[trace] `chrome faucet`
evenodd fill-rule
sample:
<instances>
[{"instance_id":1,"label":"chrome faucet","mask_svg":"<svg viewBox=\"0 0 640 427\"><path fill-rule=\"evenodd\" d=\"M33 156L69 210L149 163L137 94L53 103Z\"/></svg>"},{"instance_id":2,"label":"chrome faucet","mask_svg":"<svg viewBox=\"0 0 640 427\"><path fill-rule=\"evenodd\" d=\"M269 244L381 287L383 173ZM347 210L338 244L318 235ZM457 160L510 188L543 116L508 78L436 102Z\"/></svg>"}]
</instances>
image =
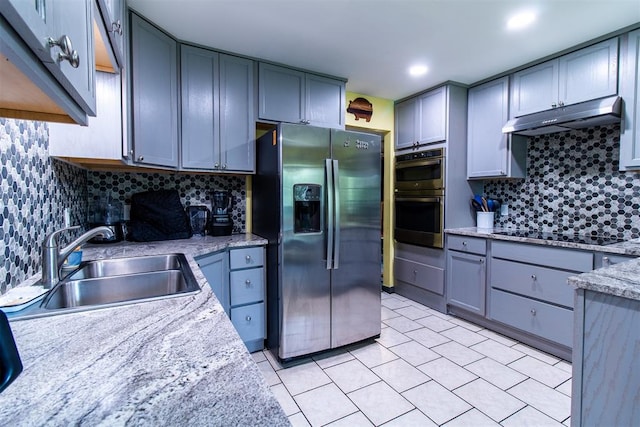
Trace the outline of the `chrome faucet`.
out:
<instances>
[{"instance_id":1,"label":"chrome faucet","mask_svg":"<svg viewBox=\"0 0 640 427\"><path fill-rule=\"evenodd\" d=\"M106 226L97 227L89 230L65 247L61 249L58 248L57 238L59 234L65 231L78 229L81 226L73 226L54 231L46 236L42 245L42 274L41 283L45 289L50 289L56 285L59 281L59 272L65 260L77 246L83 245L94 236L101 235L106 238L113 238L113 230Z\"/></svg>"}]
</instances>

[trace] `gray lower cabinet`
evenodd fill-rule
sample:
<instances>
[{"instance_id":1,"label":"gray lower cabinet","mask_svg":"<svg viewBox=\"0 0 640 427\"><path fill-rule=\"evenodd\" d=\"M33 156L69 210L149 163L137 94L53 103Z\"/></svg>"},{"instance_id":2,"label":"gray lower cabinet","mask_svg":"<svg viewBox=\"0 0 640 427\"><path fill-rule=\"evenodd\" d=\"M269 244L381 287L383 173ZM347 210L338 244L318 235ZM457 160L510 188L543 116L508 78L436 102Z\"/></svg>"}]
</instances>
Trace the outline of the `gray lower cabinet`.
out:
<instances>
[{"instance_id":1,"label":"gray lower cabinet","mask_svg":"<svg viewBox=\"0 0 640 427\"><path fill-rule=\"evenodd\" d=\"M443 250L416 246L397 242L394 261L394 288L397 293L412 299L439 311L445 313L446 305L444 294L445 285L444 280L445 257Z\"/></svg>"},{"instance_id":2,"label":"gray lower cabinet","mask_svg":"<svg viewBox=\"0 0 640 427\"><path fill-rule=\"evenodd\" d=\"M136 14L131 13L130 18L132 99L133 161L137 164L174 168L178 168L178 144L179 138L178 105L178 46L175 40Z\"/></svg>"},{"instance_id":3,"label":"gray lower cabinet","mask_svg":"<svg viewBox=\"0 0 640 427\"><path fill-rule=\"evenodd\" d=\"M509 115L509 76L498 79L469 89L468 94L467 163L467 179L506 178L524 178L526 174L526 162L527 142L525 137L503 133L502 128L508 119Z\"/></svg>"},{"instance_id":4,"label":"gray lower cabinet","mask_svg":"<svg viewBox=\"0 0 640 427\"><path fill-rule=\"evenodd\" d=\"M640 169L640 30L635 30L622 37L621 54L620 85L620 95L624 98L625 104L621 125L620 144L620 160L619 164L620 170L636 170Z\"/></svg>"},{"instance_id":5,"label":"gray lower cabinet","mask_svg":"<svg viewBox=\"0 0 640 427\"><path fill-rule=\"evenodd\" d=\"M255 168L254 139L254 127L250 125L255 122L253 104L254 97L253 86L253 61L223 54L210 50L182 44L181 49L181 169L214 171L221 172L253 172Z\"/></svg>"},{"instance_id":6,"label":"gray lower cabinet","mask_svg":"<svg viewBox=\"0 0 640 427\"><path fill-rule=\"evenodd\" d=\"M458 307L481 316L485 316L486 286L486 240L477 238L457 236L448 236L446 255L447 259L446 270L446 296L447 304Z\"/></svg>"},{"instance_id":7,"label":"gray lower cabinet","mask_svg":"<svg viewBox=\"0 0 640 427\"><path fill-rule=\"evenodd\" d=\"M575 310L575 342L573 364L571 425L576 426L640 426L640 371L638 367L638 355L640 351L640 301L582 289L578 289Z\"/></svg>"},{"instance_id":8,"label":"gray lower cabinet","mask_svg":"<svg viewBox=\"0 0 640 427\"><path fill-rule=\"evenodd\" d=\"M238 333L250 352L257 351L263 349L266 336L266 300L264 252L266 249L262 246L226 250L196 258L197 262L210 285Z\"/></svg>"},{"instance_id":9,"label":"gray lower cabinet","mask_svg":"<svg viewBox=\"0 0 640 427\"><path fill-rule=\"evenodd\" d=\"M297 70L265 63L259 63L259 118L272 121L309 124L322 127L345 128L345 81L338 79L334 79L308 73Z\"/></svg>"}]
</instances>

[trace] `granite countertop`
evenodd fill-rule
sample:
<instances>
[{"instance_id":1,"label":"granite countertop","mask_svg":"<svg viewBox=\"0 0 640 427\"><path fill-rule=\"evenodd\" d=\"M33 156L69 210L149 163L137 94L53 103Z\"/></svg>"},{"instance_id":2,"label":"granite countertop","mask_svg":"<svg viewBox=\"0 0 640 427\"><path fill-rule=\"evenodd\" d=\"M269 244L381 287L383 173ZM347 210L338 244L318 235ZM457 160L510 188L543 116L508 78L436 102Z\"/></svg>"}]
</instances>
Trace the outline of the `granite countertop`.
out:
<instances>
[{"instance_id":1,"label":"granite countertop","mask_svg":"<svg viewBox=\"0 0 640 427\"><path fill-rule=\"evenodd\" d=\"M109 308L10 322L24 367L23 372L0 396L0 425L26 426L41 425L157 425L224 426L289 425L289 421L208 284L193 257L229 248L265 244L267 240L248 234L223 237L210 237L138 244L126 242L110 245L89 245L83 248L83 259L89 259L170 253L184 253L202 289L198 294Z\"/></svg>"},{"instance_id":2,"label":"granite countertop","mask_svg":"<svg viewBox=\"0 0 640 427\"><path fill-rule=\"evenodd\" d=\"M568 278L568 283L575 288L594 291L631 299L640 300L640 258L627 261L608 267L600 268L592 271ZM452 234L486 238L496 240L510 241L586 250L605 253L640 257L640 239L634 239L624 242L605 245L596 245L558 241L552 241L495 234L503 229L496 228L492 232L474 227L447 229L445 233Z\"/></svg>"}]
</instances>

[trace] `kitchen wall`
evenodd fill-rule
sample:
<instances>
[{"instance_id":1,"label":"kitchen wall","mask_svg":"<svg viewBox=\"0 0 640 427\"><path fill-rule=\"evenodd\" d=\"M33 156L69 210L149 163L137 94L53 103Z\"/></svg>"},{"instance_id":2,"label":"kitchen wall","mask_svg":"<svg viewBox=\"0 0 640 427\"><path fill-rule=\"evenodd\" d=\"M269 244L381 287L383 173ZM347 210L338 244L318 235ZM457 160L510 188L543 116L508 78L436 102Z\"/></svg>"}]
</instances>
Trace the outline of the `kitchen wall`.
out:
<instances>
[{"instance_id":1,"label":"kitchen wall","mask_svg":"<svg viewBox=\"0 0 640 427\"><path fill-rule=\"evenodd\" d=\"M496 226L533 229L583 234L609 234L625 239L640 237L640 172L618 172L619 155L620 125L610 125L528 138L527 177L523 180L498 180L485 182L485 192L487 196L501 200L509 205L509 216L496 216Z\"/></svg>"},{"instance_id":2,"label":"kitchen wall","mask_svg":"<svg viewBox=\"0 0 640 427\"><path fill-rule=\"evenodd\" d=\"M148 190L174 188L179 191L183 205L210 205L208 190L223 189L231 190L234 198L233 215L235 232L245 232L245 177L199 174L151 173L120 173L86 171L48 156L48 124L39 122L0 118L0 156L2 163L0 178L0 189L2 200L0 210L0 294L17 285L27 278L40 271L41 244L47 232L64 227L64 208L70 208L72 224L87 225L89 200L111 193L114 198L128 202L132 193ZM77 231L61 238L61 243L66 243L82 231Z\"/></svg>"}]
</instances>

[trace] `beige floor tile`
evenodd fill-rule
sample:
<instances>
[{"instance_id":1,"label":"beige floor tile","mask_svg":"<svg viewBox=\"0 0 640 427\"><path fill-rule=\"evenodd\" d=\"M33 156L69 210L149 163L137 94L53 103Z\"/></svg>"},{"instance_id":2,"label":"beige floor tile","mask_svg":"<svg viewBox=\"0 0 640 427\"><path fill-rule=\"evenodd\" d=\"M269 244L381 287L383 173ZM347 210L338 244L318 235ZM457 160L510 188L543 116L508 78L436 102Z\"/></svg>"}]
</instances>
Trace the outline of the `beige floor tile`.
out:
<instances>
[{"instance_id":1,"label":"beige floor tile","mask_svg":"<svg viewBox=\"0 0 640 427\"><path fill-rule=\"evenodd\" d=\"M420 329L408 332L405 335L409 337L423 345L429 348L451 341L440 334L425 327Z\"/></svg>"},{"instance_id":2,"label":"beige floor tile","mask_svg":"<svg viewBox=\"0 0 640 427\"><path fill-rule=\"evenodd\" d=\"M478 332L484 329L484 328L480 326L462 319L457 317L451 316L450 320L449 321L465 328L474 332Z\"/></svg>"},{"instance_id":3,"label":"beige floor tile","mask_svg":"<svg viewBox=\"0 0 640 427\"><path fill-rule=\"evenodd\" d=\"M331 423L327 426L336 427L369 427L373 425L366 417L362 412L357 412L347 416Z\"/></svg>"},{"instance_id":4,"label":"beige floor tile","mask_svg":"<svg viewBox=\"0 0 640 427\"><path fill-rule=\"evenodd\" d=\"M508 390L509 393L519 399L545 414L551 417L557 421L562 422L570 416L571 408L571 398L551 388L532 379L528 379Z\"/></svg>"},{"instance_id":5,"label":"beige floor tile","mask_svg":"<svg viewBox=\"0 0 640 427\"><path fill-rule=\"evenodd\" d=\"M283 369L283 367L271 351L265 349L264 354L266 358L269 362L274 370L277 371Z\"/></svg>"},{"instance_id":6,"label":"beige floor tile","mask_svg":"<svg viewBox=\"0 0 640 427\"><path fill-rule=\"evenodd\" d=\"M550 387L554 388L561 384L570 378L571 374L566 372L563 370L548 364L530 356L526 356L509 364L509 367L518 371L525 375L530 377Z\"/></svg>"},{"instance_id":7,"label":"beige floor tile","mask_svg":"<svg viewBox=\"0 0 640 427\"><path fill-rule=\"evenodd\" d=\"M419 410L415 409L390 421L382 425L386 427L437 427L437 424L436 424L421 412Z\"/></svg>"},{"instance_id":8,"label":"beige floor tile","mask_svg":"<svg viewBox=\"0 0 640 427\"><path fill-rule=\"evenodd\" d=\"M364 414L368 419L376 425L380 425L414 409L414 406L388 385L383 382L376 383L348 394L348 396Z\"/></svg>"},{"instance_id":9,"label":"beige floor tile","mask_svg":"<svg viewBox=\"0 0 640 427\"><path fill-rule=\"evenodd\" d=\"M392 326L381 331L381 336L375 340L387 348L399 344L410 341L412 339L408 337L394 328L392 323L390 326ZM404 319L409 322L413 322L403 317L399 317L397 318L391 319L387 322L392 322L397 319ZM421 327L419 324L417 327Z\"/></svg>"},{"instance_id":10,"label":"beige floor tile","mask_svg":"<svg viewBox=\"0 0 640 427\"><path fill-rule=\"evenodd\" d=\"M486 381L480 378L455 390L453 392L477 409L497 422L499 422L526 406L525 403Z\"/></svg>"},{"instance_id":11,"label":"beige floor tile","mask_svg":"<svg viewBox=\"0 0 640 427\"><path fill-rule=\"evenodd\" d=\"M446 358L461 366L464 366L484 357L483 355L456 342L452 341L433 348L431 349Z\"/></svg>"},{"instance_id":12,"label":"beige floor tile","mask_svg":"<svg viewBox=\"0 0 640 427\"><path fill-rule=\"evenodd\" d=\"M356 349L350 350L350 353L363 363L367 367L371 368L398 358L397 355L376 342Z\"/></svg>"},{"instance_id":13,"label":"beige floor tile","mask_svg":"<svg viewBox=\"0 0 640 427\"><path fill-rule=\"evenodd\" d=\"M440 317L433 315L426 317L417 320L417 324L418 323L434 331L439 332L456 327L456 325Z\"/></svg>"},{"instance_id":14,"label":"beige floor tile","mask_svg":"<svg viewBox=\"0 0 640 427\"><path fill-rule=\"evenodd\" d=\"M302 413L303 412L298 413L288 417L290 422L293 427L310 427L310 424Z\"/></svg>"},{"instance_id":15,"label":"beige floor tile","mask_svg":"<svg viewBox=\"0 0 640 427\"><path fill-rule=\"evenodd\" d=\"M464 413L450 421L444 424L443 427L497 427L501 426L489 417L474 408Z\"/></svg>"},{"instance_id":16,"label":"beige floor tile","mask_svg":"<svg viewBox=\"0 0 640 427\"><path fill-rule=\"evenodd\" d=\"M478 331L478 333L502 344L506 346L510 347L518 343L518 341L512 339L500 334L493 331L486 329L482 329L484 330Z\"/></svg>"},{"instance_id":17,"label":"beige floor tile","mask_svg":"<svg viewBox=\"0 0 640 427\"><path fill-rule=\"evenodd\" d=\"M280 404L286 415L290 416L299 412L300 412L300 408L297 405L292 397L287 390L283 384L278 384L270 387L270 388Z\"/></svg>"},{"instance_id":18,"label":"beige floor tile","mask_svg":"<svg viewBox=\"0 0 640 427\"><path fill-rule=\"evenodd\" d=\"M412 341L388 348L391 351L412 365L417 366L438 358L441 356L424 346L412 340Z\"/></svg>"},{"instance_id":19,"label":"beige floor tile","mask_svg":"<svg viewBox=\"0 0 640 427\"><path fill-rule=\"evenodd\" d=\"M379 377L375 375L372 371L359 361L354 359L341 364L330 367L324 370L324 371L331 379L344 393L348 393L374 383L380 381Z\"/></svg>"},{"instance_id":20,"label":"beige floor tile","mask_svg":"<svg viewBox=\"0 0 640 427\"><path fill-rule=\"evenodd\" d=\"M386 320L384 323L401 333L410 331L424 327L418 323L403 316L398 317Z\"/></svg>"},{"instance_id":21,"label":"beige floor tile","mask_svg":"<svg viewBox=\"0 0 640 427\"><path fill-rule=\"evenodd\" d=\"M345 349L339 349L328 352L325 352L314 356L313 358L316 363L323 369L354 359L353 355Z\"/></svg>"},{"instance_id":22,"label":"beige floor tile","mask_svg":"<svg viewBox=\"0 0 640 427\"><path fill-rule=\"evenodd\" d=\"M484 358L465 366L465 368L480 377L503 390L505 390L527 379L528 377L490 358Z\"/></svg>"},{"instance_id":23,"label":"beige floor tile","mask_svg":"<svg viewBox=\"0 0 640 427\"><path fill-rule=\"evenodd\" d=\"M430 381L403 393L402 395L438 425L443 424L471 409L470 405L434 381Z\"/></svg>"},{"instance_id":24,"label":"beige floor tile","mask_svg":"<svg viewBox=\"0 0 640 427\"><path fill-rule=\"evenodd\" d=\"M426 382L431 379L423 373L405 361L400 359L392 361L378 366L372 369L374 373L394 389L399 392L402 392Z\"/></svg>"},{"instance_id":25,"label":"beige floor tile","mask_svg":"<svg viewBox=\"0 0 640 427\"><path fill-rule=\"evenodd\" d=\"M358 409L346 395L342 393L335 384L328 384L295 396L294 399L312 426L321 426L342 418L358 411Z\"/></svg>"},{"instance_id":26,"label":"beige floor tile","mask_svg":"<svg viewBox=\"0 0 640 427\"><path fill-rule=\"evenodd\" d=\"M295 396L306 391L313 389L331 382L331 380L314 361L308 363L276 371L285 386L292 396Z\"/></svg>"},{"instance_id":27,"label":"beige floor tile","mask_svg":"<svg viewBox=\"0 0 640 427\"><path fill-rule=\"evenodd\" d=\"M529 406L528 406L504 420L500 423L505 427L562 427L562 424L545 415L539 411Z\"/></svg>"},{"instance_id":28,"label":"beige floor tile","mask_svg":"<svg viewBox=\"0 0 640 427\"><path fill-rule=\"evenodd\" d=\"M384 306L382 306L381 309L381 320L383 321L392 318L401 316L397 312L391 309Z\"/></svg>"},{"instance_id":29,"label":"beige floor tile","mask_svg":"<svg viewBox=\"0 0 640 427\"><path fill-rule=\"evenodd\" d=\"M442 335L447 337L467 347L477 344L488 339L484 336L463 327L459 326L452 328L441 332Z\"/></svg>"},{"instance_id":30,"label":"beige floor tile","mask_svg":"<svg viewBox=\"0 0 640 427\"><path fill-rule=\"evenodd\" d=\"M264 361L257 363L258 366L268 385L272 386L281 382L279 377L273 369L270 363L265 359Z\"/></svg>"},{"instance_id":31,"label":"beige floor tile","mask_svg":"<svg viewBox=\"0 0 640 427\"><path fill-rule=\"evenodd\" d=\"M572 364L564 360L561 360L553 366L563 370L568 373L572 374Z\"/></svg>"},{"instance_id":32,"label":"beige floor tile","mask_svg":"<svg viewBox=\"0 0 640 427\"><path fill-rule=\"evenodd\" d=\"M502 364L507 364L519 359L525 357L525 354L521 352L492 339L487 340L470 347L473 350L493 359Z\"/></svg>"},{"instance_id":33,"label":"beige floor tile","mask_svg":"<svg viewBox=\"0 0 640 427\"><path fill-rule=\"evenodd\" d=\"M476 379L476 375L445 358L440 358L424 364L418 367L421 371L449 390L452 390L470 382Z\"/></svg>"},{"instance_id":34,"label":"beige floor tile","mask_svg":"<svg viewBox=\"0 0 640 427\"><path fill-rule=\"evenodd\" d=\"M257 351L253 353L250 354L256 363L262 362L267 360L265 355L263 351Z\"/></svg>"},{"instance_id":35,"label":"beige floor tile","mask_svg":"<svg viewBox=\"0 0 640 427\"><path fill-rule=\"evenodd\" d=\"M409 300L401 300L397 298L393 297L392 298L388 298L381 301L382 306L386 307L392 310L398 309L403 307L407 307L411 305Z\"/></svg>"},{"instance_id":36,"label":"beige floor tile","mask_svg":"<svg viewBox=\"0 0 640 427\"><path fill-rule=\"evenodd\" d=\"M571 427L571 417L570 417L562 423L563 425L567 427Z\"/></svg>"},{"instance_id":37,"label":"beige floor tile","mask_svg":"<svg viewBox=\"0 0 640 427\"><path fill-rule=\"evenodd\" d=\"M561 359L549 354L533 348L527 345L519 343L512 347L512 348L535 358L551 365L553 365L560 361Z\"/></svg>"},{"instance_id":38,"label":"beige floor tile","mask_svg":"<svg viewBox=\"0 0 640 427\"><path fill-rule=\"evenodd\" d=\"M429 315L429 314L424 307L420 305L416 306L412 305L407 307L396 309L395 312L409 319L414 320L422 318Z\"/></svg>"},{"instance_id":39,"label":"beige floor tile","mask_svg":"<svg viewBox=\"0 0 640 427\"><path fill-rule=\"evenodd\" d=\"M572 389L572 380L570 379L568 380L557 387L554 389L556 390L570 397L571 397Z\"/></svg>"}]
</instances>

